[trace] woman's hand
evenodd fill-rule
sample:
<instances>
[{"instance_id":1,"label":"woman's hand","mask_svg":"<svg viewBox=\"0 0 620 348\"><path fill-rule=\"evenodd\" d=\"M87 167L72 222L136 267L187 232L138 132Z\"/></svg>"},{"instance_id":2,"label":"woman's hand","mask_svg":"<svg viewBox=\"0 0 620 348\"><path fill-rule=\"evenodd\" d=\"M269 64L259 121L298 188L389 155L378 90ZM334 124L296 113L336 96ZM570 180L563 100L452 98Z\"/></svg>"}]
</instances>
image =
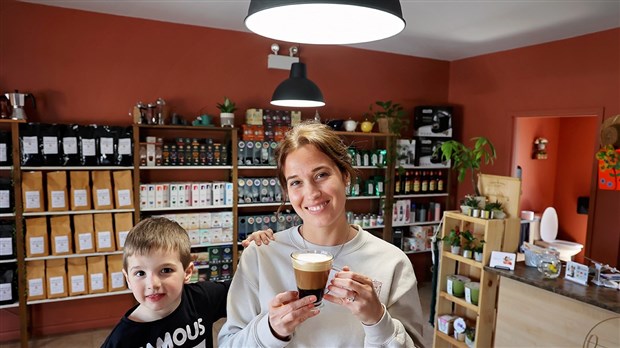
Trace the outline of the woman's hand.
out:
<instances>
[{"instance_id":1,"label":"woman's hand","mask_svg":"<svg viewBox=\"0 0 620 348\"><path fill-rule=\"evenodd\" d=\"M328 287L329 293L324 296L324 299L330 302L344 306L348 309L365 325L374 325L382 318L384 309L373 287L372 280L366 276L355 272L351 272L349 267L345 266L342 271L338 272L331 281Z\"/></svg>"},{"instance_id":2,"label":"woman's hand","mask_svg":"<svg viewBox=\"0 0 620 348\"><path fill-rule=\"evenodd\" d=\"M270 304L269 315L269 324L272 331L278 339L285 340L295 331L296 327L309 318L316 316L320 311L314 307L313 302L317 300L315 296L309 296L299 299L299 294L295 291L287 291L277 294L272 300Z\"/></svg>"},{"instance_id":3,"label":"woman's hand","mask_svg":"<svg viewBox=\"0 0 620 348\"><path fill-rule=\"evenodd\" d=\"M241 242L244 248L250 245L253 240L258 247L262 244L268 245L270 240L275 240L274 233L270 228L266 230L262 230L256 231L247 236L246 239Z\"/></svg>"}]
</instances>

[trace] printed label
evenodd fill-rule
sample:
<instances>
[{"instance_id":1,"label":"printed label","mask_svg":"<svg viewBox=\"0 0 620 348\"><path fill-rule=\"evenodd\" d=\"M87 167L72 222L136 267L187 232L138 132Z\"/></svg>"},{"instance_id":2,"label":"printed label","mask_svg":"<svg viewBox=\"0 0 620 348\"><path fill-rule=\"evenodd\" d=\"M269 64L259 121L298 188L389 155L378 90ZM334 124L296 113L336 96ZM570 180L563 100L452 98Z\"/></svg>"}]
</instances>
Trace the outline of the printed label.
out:
<instances>
[{"instance_id":1,"label":"printed label","mask_svg":"<svg viewBox=\"0 0 620 348\"><path fill-rule=\"evenodd\" d=\"M43 279L41 278L37 278L35 279L29 279L28 282L28 290L29 296L33 297L36 296L42 296L43 294Z\"/></svg>"},{"instance_id":2,"label":"printed label","mask_svg":"<svg viewBox=\"0 0 620 348\"><path fill-rule=\"evenodd\" d=\"M75 189L73 193L74 201L74 205L77 207L87 206L87 191L82 189Z\"/></svg>"},{"instance_id":3,"label":"printed label","mask_svg":"<svg viewBox=\"0 0 620 348\"><path fill-rule=\"evenodd\" d=\"M50 294L60 294L65 292L64 285L64 277L60 276L56 277L51 277L49 278L50 288Z\"/></svg>"},{"instance_id":4,"label":"printed label","mask_svg":"<svg viewBox=\"0 0 620 348\"><path fill-rule=\"evenodd\" d=\"M88 250L93 248L92 239L92 235L89 233L83 233L78 235L79 245L79 249L82 250Z\"/></svg>"},{"instance_id":5,"label":"printed label","mask_svg":"<svg viewBox=\"0 0 620 348\"><path fill-rule=\"evenodd\" d=\"M91 274L90 279L91 290L100 290L104 289L104 278L102 273L94 273L96 274Z\"/></svg>"},{"instance_id":6,"label":"printed label","mask_svg":"<svg viewBox=\"0 0 620 348\"><path fill-rule=\"evenodd\" d=\"M71 276L71 292L84 292L85 290L85 279L84 275L73 275L75 276Z\"/></svg>"},{"instance_id":7,"label":"printed label","mask_svg":"<svg viewBox=\"0 0 620 348\"><path fill-rule=\"evenodd\" d=\"M109 189L97 189L97 201L99 206L104 206L111 205L110 193Z\"/></svg>"},{"instance_id":8,"label":"printed label","mask_svg":"<svg viewBox=\"0 0 620 348\"><path fill-rule=\"evenodd\" d=\"M131 203L131 199L130 190L127 189L117 190L119 207L120 206L129 206Z\"/></svg>"},{"instance_id":9,"label":"printed label","mask_svg":"<svg viewBox=\"0 0 620 348\"><path fill-rule=\"evenodd\" d=\"M43 154L47 154L49 155L54 154L58 154L58 138L56 137L48 136L44 136L43 139Z\"/></svg>"},{"instance_id":10,"label":"printed label","mask_svg":"<svg viewBox=\"0 0 620 348\"><path fill-rule=\"evenodd\" d=\"M66 208L65 203L66 201L65 196L65 192L63 191L52 191L51 194L51 207L54 208Z\"/></svg>"},{"instance_id":11,"label":"printed label","mask_svg":"<svg viewBox=\"0 0 620 348\"><path fill-rule=\"evenodd\" d=\"M97 234L98 244L100 248L111 248L111 232L107 231L103 231L101 232L97 232Z\"/></svg>"},{"instance_id":12,"label":"printed label","mask_svg":"<svg viewBox=\"0 0 620 348\"><path fill-rule=\"evenodd\" d=\"M25 206L28 209L37 209L41 207L40 204L40 192L38 191L26 191L25 194L26 199Z\"/></svg>"},{"instance_id":13,"label":"printed label","mask_svg":"<svg viewBox=\"0 0 620 348\"><path fill-rule=\"evenodd\" d=\"M79 153L78 152L77 141L77 137L64 137L63 140L63 151L65 155L70 155Z\"/></svg>"},{"instance_id":14,"label":"printed label","mask_svg":"<svg viewBox=\"0 0 620 348\"><path fill-rule=\"evenodd\" d=\"M69 251L69 241L68 236L56 236L55 239L55 247L56 253L68 253Z\"/></svg>"}]
</instances>

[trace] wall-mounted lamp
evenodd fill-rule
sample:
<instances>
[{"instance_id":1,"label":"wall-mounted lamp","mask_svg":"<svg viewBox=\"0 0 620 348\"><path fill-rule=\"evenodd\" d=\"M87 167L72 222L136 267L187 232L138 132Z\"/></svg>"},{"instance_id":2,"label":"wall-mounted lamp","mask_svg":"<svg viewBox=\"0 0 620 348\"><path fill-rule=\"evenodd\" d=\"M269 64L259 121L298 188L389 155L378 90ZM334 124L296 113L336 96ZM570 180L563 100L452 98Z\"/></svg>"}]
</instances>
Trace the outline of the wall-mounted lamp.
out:
<instances>
[{"instance_id":1,"label":"wall-mounted lamp","mask_svg":"<svg viewBox=\"0 0 620 348\"><path fill-rule=\"evenodd\" d=\"M319 44L353 44L381 40L395 35L401 32L405 27L401 6L399 0L251 0L245 23L248 29L259 35L278 40L300 43Z\"/></svg>"},{"instance_id":2,"label":"wall-mounted lamp","mask_svg":"<svg viewBox=\"0 0 620 348\"><path fill-rule=\"evenodd\" d=\"M306 66L302 63L292 63L289 78L278 85L273 94L271 104L278 106L297 107L317 107L324 106L325 102L322 94L317 85L310 80L306 78Z\"/></svg>"},{"instance_id":3,"label":"wall-mounted lamp","mask_svg":"<svg viewBox=\"0 0 620 348\"><path fill-rule=\"evenodd\" d=\"M539 137L534 140L534 150L532 158L535 159L547 159L547 157L546 146L548 142L547 138Z\"/></svg>"}]
</instances>

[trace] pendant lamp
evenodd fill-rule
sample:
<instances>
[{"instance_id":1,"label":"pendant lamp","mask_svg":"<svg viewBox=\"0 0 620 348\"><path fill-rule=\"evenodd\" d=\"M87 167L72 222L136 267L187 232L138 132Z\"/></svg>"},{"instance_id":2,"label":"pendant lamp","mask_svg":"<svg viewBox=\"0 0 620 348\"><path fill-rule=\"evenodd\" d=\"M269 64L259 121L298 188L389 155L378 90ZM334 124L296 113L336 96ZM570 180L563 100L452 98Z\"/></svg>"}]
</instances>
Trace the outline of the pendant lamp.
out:
<instances>
[{"instance_id":1,"label":"pendant lamp","mask_svg":"<svg viewBox=\"0 0 620 348\"><path fill-rule=\"evenodd\" d=\"M401 32L405 27L401 6L399 0L252 0L245 21L247 28L253 32L266 37L278 40L298 43L315 44L353 44L381 40L395 35Z\"/></svg>"},{"instance_id":2,"label":"pendant lamp","mask_svg":"<svg viewBox=\"0 0 620 348\"><path fill-rule=\"evenodd\" d=\"M302 63L293 63L291 66L290 77L278 85L273 94L271 104L278 106L295 107L319 107L325 105L324 99L322 93L315 83L306 78L306 66Z\"/></svg>"}]
</instances>

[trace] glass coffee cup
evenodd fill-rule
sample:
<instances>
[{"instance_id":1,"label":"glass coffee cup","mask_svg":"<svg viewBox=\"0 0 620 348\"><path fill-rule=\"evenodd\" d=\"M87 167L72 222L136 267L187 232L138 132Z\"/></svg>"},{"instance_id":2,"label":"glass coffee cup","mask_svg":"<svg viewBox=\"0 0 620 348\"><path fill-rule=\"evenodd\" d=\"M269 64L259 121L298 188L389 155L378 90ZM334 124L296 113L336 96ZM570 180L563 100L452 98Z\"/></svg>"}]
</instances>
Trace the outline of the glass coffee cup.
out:
<instances>
[{"instance_id":1,"label":"glass coffee cup","mask_svg":"<svg viewBox=\"0 0 620 348\"><path fill-rule=\"evenodd\" d=\"M333 255L328 252L317 250L300 250L291 253L292 264L294 269L297 287L300 298L312 295L315 295L317 299L314 303L315 308L322 305L322 301L330 271L332 267Z\"/></svg>"}]
</instances>

